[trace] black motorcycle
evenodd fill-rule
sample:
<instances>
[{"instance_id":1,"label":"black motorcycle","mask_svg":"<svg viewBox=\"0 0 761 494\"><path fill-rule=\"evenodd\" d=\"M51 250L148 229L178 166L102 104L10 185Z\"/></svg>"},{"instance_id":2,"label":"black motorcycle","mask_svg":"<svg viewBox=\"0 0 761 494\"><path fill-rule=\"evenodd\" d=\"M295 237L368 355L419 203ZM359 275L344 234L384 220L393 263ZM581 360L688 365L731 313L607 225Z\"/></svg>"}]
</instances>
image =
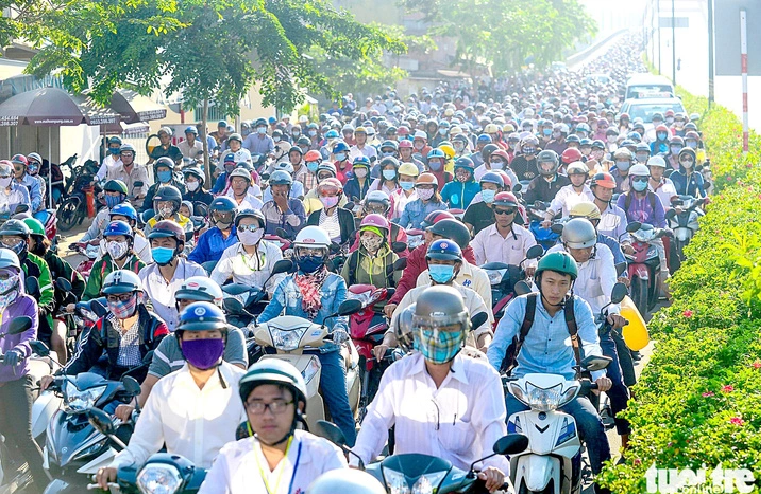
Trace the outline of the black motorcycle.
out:
<instances>
[{"instance_id":1,"label":"black motorcycle","mask_svg":"<svg viewBox=\"0 0 761 494\"><path fill-rule=\"evenodd\" d=\"M87 215L85 188L89 187L92 182L96 180L96 175L100 166L96 161L88 160L83 164L79 166L74 164L71 177L63 190L62 201L57 211L58 219L58 227L64 232L68 231L76 225L81 224ZM97 183L95 192L96 196L100 191Z\"/></svg>"}]
</instances>

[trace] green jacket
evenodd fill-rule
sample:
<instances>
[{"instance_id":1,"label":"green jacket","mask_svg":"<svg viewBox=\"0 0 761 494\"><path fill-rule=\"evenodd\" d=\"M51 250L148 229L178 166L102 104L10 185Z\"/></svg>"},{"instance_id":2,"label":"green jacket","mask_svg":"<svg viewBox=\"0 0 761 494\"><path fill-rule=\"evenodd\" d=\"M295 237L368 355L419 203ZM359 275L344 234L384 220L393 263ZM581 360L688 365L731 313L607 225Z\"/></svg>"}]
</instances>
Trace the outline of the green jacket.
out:
<instances>
[{"instance_id":1,"label":"green jacket","mask_svg":"<svg viewBox=\"0 0 761 494\"><path fill-rule=\"evenodd\" d=\"M367 252L364 246L360 244L359 248L350 254L343 266L341 274L349 287L355 284L371 284L378 288L389 288L397 284L401 276L401 272L394 272L392 276L394 284L390 286L386 267L391 265L399 258L397 254L391 252L388 244L384 244L375 256L370 256Z\"/></svg>"},{"instance_id":2,"label":"green jacket","mask_svg":"<svg viewBox=\"0 0 761 494\"><path fill-rule=\"evenodd\" d=\"M27 252L21 262L21 265L26 277L36 277L38 281L39 291L37 294L31 294L37 301L40 319L42 324L46 324L42 321L43 317L49 328L52 328L52 315L54 308L54 291L50 269L46 261L42 258L34 254Z\"/></svg>"},{"instance_id":3,"label":"green jacket","mask_svg":"<svg viewBox=\"0 0 761 494\"><path fill-rule=\"evenodd\" d=\"M93 265L88 278L87 283L82 299L84 301L99 297L101 293L102 285L103 281L108 274L120 269L128 270L137 274L146 264L133 253L124 264L122 268L118 267L109 254L105 254L102 258L98 259Z\"/></svg>"},{"instance_id":4,"label":"green jacket","mask_svg":"<svg viewBox=\"0 0 761 494\"><path fill-rule=\"evenodd\" d=\"M56 255L49 249L44 257L49 267L51 273L51 277L53 281L57 280L60 276L71 282L71 292L77 299L81 299L85 289L85 282L81 274L74 270L68 262ZM63 303L69 303L70 301L67 297L68 293L61 293L54 288L55 292L55 314Z\"/></svg>"}]
</instances>

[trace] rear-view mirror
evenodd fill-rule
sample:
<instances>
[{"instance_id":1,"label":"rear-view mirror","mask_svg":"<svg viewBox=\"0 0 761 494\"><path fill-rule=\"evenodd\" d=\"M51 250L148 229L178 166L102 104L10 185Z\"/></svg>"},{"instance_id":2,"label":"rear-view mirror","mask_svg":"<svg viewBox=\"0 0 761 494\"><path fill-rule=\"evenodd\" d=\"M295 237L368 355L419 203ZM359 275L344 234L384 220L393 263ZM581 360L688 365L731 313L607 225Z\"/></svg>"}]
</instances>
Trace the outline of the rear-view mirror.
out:
<instances>
[{"instance_id":1,"label":"rear-view mirror","mask_svg":"<svg viewBox=\"0 0 761 494\"><path fill-rule=\"evenodd\" d=\"M346 441L344 436L340 429L333 423L322 420L318 420L314 427L314 434L330 441L338 446L342 446L346 444Z\"/></svg>"},{"instance_id":2,"label":"rear-view mirror","mask_svg":"<svg viewBox=\"0 0 761 494\"><path fill-rule=\"evenodd\" d=\"M528 440L527 436L520 434L510 434L503 437L496 441L493 446L493 452L497 455L514 455L525 451L528 445Z\"/></svg>"},{"instance_id":3,"label":"rear-view mirror","mask_svg":"<svg viewBox=\"0 0 761 494\"><path fill-rule=\"evenodd\" d=\"M33 276L25 278L25 287L26 293L31 295L35 295L39 293L39 283L37 278Z\"/></svg>"},{"instance_id":4,"label":"rear-view mirror","mask_svg":"<svg viewBox=\"0 0 761 494\"><path fill-rule=\"evenodd\" d=\"M141 392L140 384L131 376L124 376L121 380L123 386L126 392L133 396L138 396Z\"/></svg>"},{"instance_id":5,"label":"rear-view mirror","mask_svg":"<svg viewBox=\"0 0 761 494\"><path fill-rule=\"evenodd\" d=\"M31 341L30 344L33 353L40 357L46 357L50 355L50 351L46 344L42 342L38 341Z\"/></svg>"},{"instance_id":6,"label":"rear-view mirror","mask_svg":"<svg viewBox=\"0 0 761 494\"><path fill-rule=\"evenodd\" d=\"M531 292L531 289L525 280L521 280L514 284L514 290L517 295L522 295L527 294Z\"/></svg>"},{"instance_id":7,"label":"rear-view mirror","mask_svg":"<svg viewBox=\"0 0 761 494\"><path fill-rule=\"evenodd\" d=\"M354 299L345 299L340 305L338 311L338 316L345 316L353 314L357 312L362 309L362 304L360 300Z\"/></svg>"},{"instance_id":8,"label":"rear-view mirror","mask_svg":"<svg viewBox=\"0 0 761 494\"><path fill-rule=\"evenodd\" d=\"M581 361L582 367L591 372L605 369L609 365L611 361L611 357L590 355Z\"/></svg>"},{"instance_id":9,"label":"rear-view mirror","mask_svg":"<svg viewBox=\"0 0 761 494\"><path fill-rule=\"evenodd\" d=\"M625 298L628 293L627 287L624 283L618 282L614 284L611 293L611 304L619 304Z\"/></svg>"},{"instance_id":10,"label":"rear-view mirror","mask_svg":"<svg viewBox=\"0 0 761 494\"><path fill-rule=\"evenodd\" d=\"M636 221L632 221L627 225L626 230L628 233L632 233L636 232L640 229L642 225L641 223Z\"/></svg>"},{"instance_id":11,"label":"rear-view mirror","mask_svg":"<svg viewBox=\"0 0 761 494\"><path fill-rule=\"evenodd\" d=\"M391 246L392 252L397 253L397 254L406 251L408 247L407 244L403 242L396 241L391 243Z\"/></svg>"},{"instance_id":12,"label":"rear-view mirror","mask_svg":"<svg viewBox=\"0 0 761 494\"><path fill-rule=\"evenodd\" d=\"M538 258L542 256L544 252L544 249L541 244L536 244L532 246L527 250L526 257L528 259L534 259Z\"/></svg>"},{"instance_id":13,"label":"rear-view mirror","mask_svg":"<svg viewBox=\"0 0 761 494\"><path fill-rule=\"evenodd\" d=\"M294 262L290 259L279 259L274 265L271 274L273 275L287 273L294 271Z\"/></svg>"},{"instance_id":14,"label":"rear-view mirror","mask_svg":"<svg viewBox=\"0 0 761 494\"><path fill-rule=\"evenodd\" d=\"M68 279L61 277L57 277L54 283L54 287L58 290L64 292L70 292L72 288L70 283Z\"/></svg>"},{"instance_id":15,"label":"rear-view mirror","mask_svg":"<svg viewBox=\"0 0 761 494\"><path fill-rule=\"evenodd\" d=\"M24 333L32 327L32 321L31 317L27 316L18 316L11 320L8 331L8 334L13 335Z\"/></svg>"},{"instance_id":16,"label":"rear-view mirror","mask_svg":"<svg viewBox=\"0 0 761 494\"><path fill-rule=\"evenodd\" d=\"M115 429L113 422L107 413L100 409L96 408L91 408L86 411L87 418L90 424L103 434L107 436L114 435Z\"/></svg>"},{"instance_id":17,"label":"rear-view mirror","mask_svg":"<svg viewBox=\"0 0 761 494\"><path fill-rule=\"evenodd\" d=\"M107 313L105 296L100 298L92 299L90 301L90 310L95 313L99 317L104 317Z\"/></svg>"},{"instance_id":18,"label":"rear-view mirror","mask_svg":"<svg viewBox=\"0 0 761 494\"><path fill-rule=\"evenodd\" d=\"M227 297L223 299L223 309L231 315L237 315L241 314L243 310L243 306L241 302L237 299L232 297Z\"/></svg>"},{"instance_id":19,"label":"rear-view mirror","mask_svg":"<svg viewBox=\"0 0 761 494\"><path fill-rule=\"evenodd\" d=\"M563 230L563 224L561 223L553 223L551 226L551 230L554 234L561 235Z\"/></svg>"},{"instance_id":20,"label":"rear-view mirror","mask_svg":"<svg viewBox=\"0 0 761 494\"><path fill-rule=\"evenodd\" d=\"M472 315L471 322L471 329L473 330L482 326L488 319L488 315L484 312L479 312L473 316Z\"/></svg>"}]
</instances>

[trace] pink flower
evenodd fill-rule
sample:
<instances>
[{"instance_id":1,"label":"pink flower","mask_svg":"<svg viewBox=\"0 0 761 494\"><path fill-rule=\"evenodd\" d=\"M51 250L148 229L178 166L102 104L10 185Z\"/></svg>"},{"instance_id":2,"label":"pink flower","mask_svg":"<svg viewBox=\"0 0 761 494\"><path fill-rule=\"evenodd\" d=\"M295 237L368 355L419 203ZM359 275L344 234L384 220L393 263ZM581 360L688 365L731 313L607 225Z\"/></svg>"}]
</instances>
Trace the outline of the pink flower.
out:
<instances>
[{"instance_id":1,"label":"pink flower","mask_svg":"<svg viewBox=\"0 0 761 494\"><path fill-rule=\"evenodd\" d=\"M639 459L635 459L634 461L634 465L638 465L637 466L641 464L641 460Z\"/></svg>"},{"instance_id":2,"label":"pink flower","mask_svg":"<svg viewBox=\"0 0 761 494\"><path fill-rule=\"evenodd\" d=\"M690 310L687 310L683 312L683 316L688 318L692 317L694 313Z\"/></svg>"},{"instance_id":3,"label":"pink flower","mask_svg":"<svg viewBox=\"0 0 761 494\"><path fill-rule=\"evenodd\" d=\"M755 369L761 369L761 361L756 361L752 364Z\"/></svg>"},{"instance_id":4,"label":"pink flower","mask_svg":"<svg viewBox=\"0 0 761 494\"><path fill-rule=\"evenodd\" d=\"M751 163L750 163L746 164L747 169L748 168L750 168L754 165Z\"/></svg>"},{"instance_id":5,"label":"pink flower","mask_svg":"<svg viewBox=\"0 0 761 494\"><path fill-rule=\"evenodd\" d=\"M729 420L729 421L731 424L738 425L744 425L744 421L742 418L738 417L734 417Z\"/></svg>"},{"instance_id":6,"label":"pink flower","mask_svg":"<svg viewBox=\"0 0 761 494\"><path fill-rule=\"evenodd\" d=\"M733 386L731 385L726 385L722 387L722 391L725 392L732 392L733 390Z\"/></svg>"},{"instance_id":7,"label":"pink flower","mask_svg":"<svg viewBox=\"0 0 761 494\"><path fill-rule=\"evenodd\" d=\"M703 398L709 398L714 396L714 393L710 391L705 391L707 392L703 392L702 395Z\"/></svg>"}]
</instances>

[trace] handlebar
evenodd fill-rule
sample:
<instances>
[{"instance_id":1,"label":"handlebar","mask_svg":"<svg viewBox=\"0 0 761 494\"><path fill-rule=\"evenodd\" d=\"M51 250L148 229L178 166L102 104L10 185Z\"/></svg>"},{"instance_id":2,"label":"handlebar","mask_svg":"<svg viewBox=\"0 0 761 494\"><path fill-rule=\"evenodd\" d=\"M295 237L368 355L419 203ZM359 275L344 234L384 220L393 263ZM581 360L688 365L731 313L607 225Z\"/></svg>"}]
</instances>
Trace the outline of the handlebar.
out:
<instances>
[{"instance_id":1,"label":"handlebar","mask_svg":"<svg viewBox=\"0 0 761 494\"><path fill-rule=\"evenodd\" d=\"M88 483L87 486L87 490L102 490L99 484L95 483ZM109 482L108 481L107 486L115 490L121 490L121 488L119 484L114 482Z\"/></svg>"}]
</instances>

